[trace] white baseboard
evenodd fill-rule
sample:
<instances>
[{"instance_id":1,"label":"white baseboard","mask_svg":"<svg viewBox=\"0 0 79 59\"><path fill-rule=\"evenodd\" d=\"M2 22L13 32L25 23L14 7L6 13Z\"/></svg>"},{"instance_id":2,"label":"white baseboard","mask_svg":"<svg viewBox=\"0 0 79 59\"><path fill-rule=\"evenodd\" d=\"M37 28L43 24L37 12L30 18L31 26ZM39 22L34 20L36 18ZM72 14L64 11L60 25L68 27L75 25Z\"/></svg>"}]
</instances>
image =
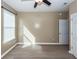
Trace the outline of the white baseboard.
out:
<instances>
[{"instance_id":1,"label":"white baseboard","mask_svg":"<svg viewBox=\"0 0 79 59\"><path fill-rule=\"evenodd\" d=\"M41 45L67 45L67 44L55 43L36 43L34 44Z\"/></svg>"},{"instance_id":2,"label":"white baseboard","mask_svg":"<svg viewBox=\"0 0 79 59\"><path fill-rule=\"evenodd\" d=\"M68 45L68 44L56 43L34 43L37 45ZM19 42L16 44L26 44L28 43L23 43Z\"/></svg>"},{"instance_id":3,"label":"white baseboard","mask_svg":"<svg viewBox=\"0 0 79 59\"><path fill-rule=\"evenodd\" d=\"M73 51L69 50L68 52L77 58L77 55L74 54Z\"/></svg>"},{"instance_id":4,"label":"white baseboard","mask_svg":"<svg viewBox=\"0 0 79 59\"><path fill-rule=\"evenodd\" d=\"M74 54L70 51L72 50L67 51L71 54Z\"/></svg>"},{"instance_id":5,"label":"white baseboard","mask_svg":"<svg viewBox=\"0 0 79 59\"><path fill-rule=\"evenodd\" d=\"M14 48L17 44L17 43L14 45L1 55L1 59L2 58Z\"/></svg>"}]
</instances>

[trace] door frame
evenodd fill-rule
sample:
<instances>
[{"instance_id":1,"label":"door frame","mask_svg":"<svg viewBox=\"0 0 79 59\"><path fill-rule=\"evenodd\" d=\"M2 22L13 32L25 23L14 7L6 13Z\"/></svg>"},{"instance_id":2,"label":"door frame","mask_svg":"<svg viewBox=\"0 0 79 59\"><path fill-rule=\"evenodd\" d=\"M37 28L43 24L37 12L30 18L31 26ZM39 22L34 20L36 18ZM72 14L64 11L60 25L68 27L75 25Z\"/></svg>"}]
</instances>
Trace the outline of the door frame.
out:
<instances>
[{"instance_id":1,"label":"door frame","mask_svg":"<svg viewBox=\"0 0 79 59\"><path fill-rule=\"evenodd\" d=\"M72 41L71 36L72 38L71 34L72 22L73 21L71 21L73 16L78 14L76 13L74 13L70 15L70 23L69 34L70 32L69 37L69 53L75 56L76 57L78 56L74 55L73 51L72 50L72 46L71 43L72 43L71 39Z\"/></svg>"}]
</instances>

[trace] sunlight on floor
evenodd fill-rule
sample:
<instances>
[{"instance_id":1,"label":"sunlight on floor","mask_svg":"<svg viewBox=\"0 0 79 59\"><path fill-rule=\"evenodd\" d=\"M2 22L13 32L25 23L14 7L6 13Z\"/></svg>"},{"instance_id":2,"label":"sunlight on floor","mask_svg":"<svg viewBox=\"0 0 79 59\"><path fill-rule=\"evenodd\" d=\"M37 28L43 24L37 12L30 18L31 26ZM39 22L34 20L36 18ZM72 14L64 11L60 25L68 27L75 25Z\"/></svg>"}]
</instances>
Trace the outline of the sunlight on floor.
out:
<instances>
[{"instance_id":1,"label":"sunlight on floor","mask_svg":"<svg viewBox=\"0 0 79 59\"><path fill-rule=\"evenodd\" d=\"M22 47L23 48L30 46L31 46L31 43L27 43L27 44L24 43Z\"/></svg>"}]
</instances>

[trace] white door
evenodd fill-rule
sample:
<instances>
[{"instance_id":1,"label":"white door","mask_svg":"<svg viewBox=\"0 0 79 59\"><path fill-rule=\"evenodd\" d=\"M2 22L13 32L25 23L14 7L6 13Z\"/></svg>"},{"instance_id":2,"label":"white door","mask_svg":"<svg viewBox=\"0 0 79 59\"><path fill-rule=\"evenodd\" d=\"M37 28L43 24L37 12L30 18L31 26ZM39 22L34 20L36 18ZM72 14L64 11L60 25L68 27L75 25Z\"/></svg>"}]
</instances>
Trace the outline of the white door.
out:
<instances>
[{"instance_id":1,"label":"white door","mask_svg":"<svg viewBox=\"0 0 79 59\"><path fill-rule=\"evenodd\" d=\"M60 19L59 22L59 43L62 44L68 44L68 20Z\"/></svg>"},{"instance_id":2,"label":"white door","mask_svg":"<svg viewBox=\"0 0 79 59\"><path fill-rule=\"evenodd\" d=\"M71 38L70 42L71 40L71 51L74 56L77 56L77 14L75 13L76 14L72 14L71 17L71 33L70 34Z\"/></svg>"}]
</instances>

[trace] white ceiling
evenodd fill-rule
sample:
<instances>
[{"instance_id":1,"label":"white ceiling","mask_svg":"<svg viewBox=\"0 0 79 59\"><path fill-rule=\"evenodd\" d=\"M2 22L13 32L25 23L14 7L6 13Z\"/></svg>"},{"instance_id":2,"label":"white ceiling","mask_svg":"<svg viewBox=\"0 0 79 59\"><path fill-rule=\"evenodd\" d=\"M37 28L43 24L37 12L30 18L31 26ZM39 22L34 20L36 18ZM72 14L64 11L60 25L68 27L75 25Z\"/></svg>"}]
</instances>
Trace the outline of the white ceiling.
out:
<instances>
[{"instance_id":1,"label":"white ceiling","mask_svg":"<svg viewBox=\"0 0 79 59\"><path fill-rule=\"evenodd\" d=\"M53 12L60 11L68 11L68 5L74 0L48 0L52 3L51 6L48 6L43 3L42 5L38 6L35 8L33 7L35 2L34 0L23 1L21 0L4 0L2 1L6 3L16 10L20 12L44 12L55 11ZM64 5L65 1L67 3L68 4Z\"/></svg>"}]
</instances>

